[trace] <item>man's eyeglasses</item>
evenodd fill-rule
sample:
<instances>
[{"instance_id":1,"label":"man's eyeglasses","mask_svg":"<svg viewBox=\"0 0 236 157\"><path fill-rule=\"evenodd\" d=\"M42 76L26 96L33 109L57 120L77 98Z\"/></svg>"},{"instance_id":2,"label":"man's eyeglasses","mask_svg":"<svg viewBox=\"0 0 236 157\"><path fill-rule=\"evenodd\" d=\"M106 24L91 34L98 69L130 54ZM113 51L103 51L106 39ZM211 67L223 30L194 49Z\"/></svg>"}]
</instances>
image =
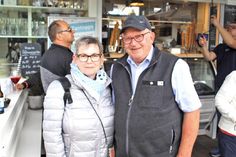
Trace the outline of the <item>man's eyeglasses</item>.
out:
<instances>
[{"instance_id":1,"label":"man's eyeglasses","mask_svg":"<svg viewBox=\"0 0 236 157\"><path fill-rule=\"evenodd\" d=\"M80 61L83 62L87 62L89 58L90 58L92 62L95 62L99 61L102 55L103 54L94 54L90 55L82 54L76 54Z\"/></svg>"},{"instance_id":2,"label":"man's eyeglasses","mask_svg":"<svg viewBox=\"0 0 236 157\"><path fill-rule=\"evenodd\" d=\"M140 42L143 41L144 37L144 35L148 34L149 33L151 32L145 32L147 33L140 34L133 37L124 37L122 38L124 43L126 44L130 44L132 41L133 38L136 42Z\"/></svg>"},{"instance_id":3,"label":"man's eyeglasses","mask_svg":"<svg viewBox=\"0 0 236 157\"><path fill-rule=\"evenodd\" d=\"M61 30L57 32L59 33L66 32L72 32L73 30L73 29L69 27L69 28L65 30Z\"/></svg>"}]
</instances>

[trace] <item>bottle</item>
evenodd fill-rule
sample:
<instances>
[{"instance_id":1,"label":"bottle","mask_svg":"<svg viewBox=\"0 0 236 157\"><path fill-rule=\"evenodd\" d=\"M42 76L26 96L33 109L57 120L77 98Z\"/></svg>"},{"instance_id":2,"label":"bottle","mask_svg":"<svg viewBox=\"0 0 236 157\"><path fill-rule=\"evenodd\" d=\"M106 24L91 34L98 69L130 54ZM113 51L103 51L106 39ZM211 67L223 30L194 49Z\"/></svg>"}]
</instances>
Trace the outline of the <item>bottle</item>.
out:
<instances>
[{"instance_id":1,"label":"bottle","mask_svg":"<svg viewBox=\"0 0 236 157\"><path fill-rule=\"evenodd\" d=\"M4 113L4 99L3 92L1 90L1 86L0 89L0 114Z\"/></svg>"}]
</instances>

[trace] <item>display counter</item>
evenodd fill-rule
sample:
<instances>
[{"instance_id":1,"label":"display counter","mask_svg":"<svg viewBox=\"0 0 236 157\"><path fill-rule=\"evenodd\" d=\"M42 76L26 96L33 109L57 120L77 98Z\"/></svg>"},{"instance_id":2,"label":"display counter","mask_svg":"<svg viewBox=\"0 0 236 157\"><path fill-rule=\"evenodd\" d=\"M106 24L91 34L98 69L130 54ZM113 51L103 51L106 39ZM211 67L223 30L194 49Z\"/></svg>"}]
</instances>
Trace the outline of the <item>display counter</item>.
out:
<instances>
[{"instance_id":1,"label":"display counter","mask_svg":"<svg viewBox=\"0 0 236 157\"><path fill-rule=\"evenodd\" d=\"M11 99L10 105L6 108L4 113L0 115L0 123L1 121L0 130L0 157L41 157L42 128L42 110L32 110L28 109L28 90L18 91L15 90L7 95L6 97Z\"/></svg>"},{"instance_id":2,"label":"display counter","mask_svg":"<svg viewBox=\"0 0 236 157\"><path fill-rule=\"evenodd\" d=\"M5 112L2 114L0 114L0 123L1 121L0 130L0 156L3 157L11 157L15 155L15 151L17 147L17 145L23 126L28 106L27 101L28 92L29 91L26 90L22 91L14 91L7 95L7 98L9 98L12 100L7 108L5 108Z\"/></svg>"},{"instance_id":3,"label":"display counter","mask_svg":"<svg viewBox=\"0 0 236 157\"><path fill-rule=\"evenodd\" d=\"M28 90L18 91L14 90L5 97L11 99L10 105L6 108L4 113L0 115L0 123L1 121L0 130L0 157L41 157L42 128L42 110L32 110L28 109Z\"/></svg>"}]
</instances>

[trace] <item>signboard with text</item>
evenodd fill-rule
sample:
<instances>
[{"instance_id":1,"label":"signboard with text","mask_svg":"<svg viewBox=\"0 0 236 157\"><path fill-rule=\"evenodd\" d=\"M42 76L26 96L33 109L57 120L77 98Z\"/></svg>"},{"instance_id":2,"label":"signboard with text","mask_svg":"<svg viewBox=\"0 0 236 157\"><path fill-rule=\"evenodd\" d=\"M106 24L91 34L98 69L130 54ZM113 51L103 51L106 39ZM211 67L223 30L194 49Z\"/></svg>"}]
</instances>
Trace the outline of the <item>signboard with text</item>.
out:
<instances>
[{"instance_id":1,"label":"signboard with text","mask_svg":"<svg viewBox=\"0 0 236 157\"><path fill-rule=\"evenodd\" d=\"M37 43L22 43L20 47L21 57L20 68L21 66L21 75L24 77L26 77L32 74L39 72L40 63L41 59L41 45Z\"/></svg>"}]
</instances>

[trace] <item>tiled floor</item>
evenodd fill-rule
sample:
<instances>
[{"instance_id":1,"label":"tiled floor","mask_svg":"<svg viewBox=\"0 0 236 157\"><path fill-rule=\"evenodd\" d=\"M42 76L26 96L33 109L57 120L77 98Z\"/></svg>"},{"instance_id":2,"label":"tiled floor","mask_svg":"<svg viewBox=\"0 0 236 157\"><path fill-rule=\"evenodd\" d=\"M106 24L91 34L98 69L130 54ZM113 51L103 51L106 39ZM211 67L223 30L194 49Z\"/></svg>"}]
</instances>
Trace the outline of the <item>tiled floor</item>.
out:
<instances>
[{"instance_id":1,"label":"tiled floor","mask_svg":"<svg viewBox=\"0 0 236 157\"><path fill-rule=\"evenodd\" d=\"M194 146L193 151L192 157L210 157L209 154L210 150L215 147L217 146L217 141L212 139L211 138L207 136L201 135L202 136L198 136L196 142ZM42 155L42 157L45 157L45 155Z\"/></svg>"},{"instance_id":2,"label":"tiled floor","mask_svg":"<svg viewBox=\"0 0 236 157\"><path fill-rule=\"evenodd\" d=\"M214 140L207 136L203 135L199 136L198 136L195 144L193 149L193 153L192 157L209 157L209 153L211 150L213 148L217 146L217 140Z\"/></svg>"}]
</instances>

